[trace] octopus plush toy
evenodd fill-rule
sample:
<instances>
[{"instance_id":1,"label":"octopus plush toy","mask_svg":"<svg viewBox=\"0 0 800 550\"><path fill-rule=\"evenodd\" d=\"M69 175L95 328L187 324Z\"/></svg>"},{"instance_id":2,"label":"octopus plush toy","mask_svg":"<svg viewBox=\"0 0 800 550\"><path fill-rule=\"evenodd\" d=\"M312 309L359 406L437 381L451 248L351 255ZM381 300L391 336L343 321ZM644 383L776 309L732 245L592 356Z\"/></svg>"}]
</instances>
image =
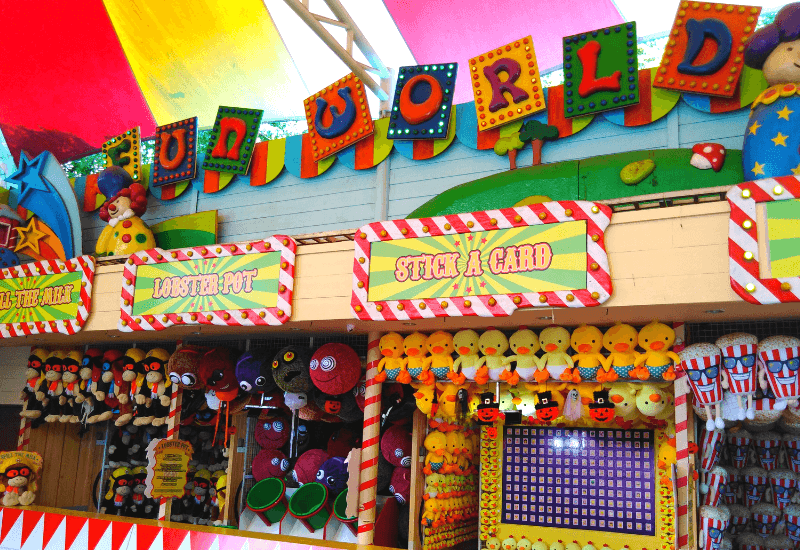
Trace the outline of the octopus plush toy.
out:
<instances>
[{"instance_id":1,"label":"octopus plush toy","mask_svg":"<svg viewBox=\"0 0 800 550\"><path fill-rule=\"evenodd\" d=\"M426 341L426 348L431 355L426 358L426 363L425 368L434 375L435 379L440 380L446 379L453 370L454 362L451 354L454 350L453 337L450 333L442 331L437 331L429 335ZM465 379L459 379L458 385L463 384Z\"/></svg>"},{"instance_id":2,"label":"octopus plush toy","mask_svg":"<svg viewBox=\"0 0 800 550\"><path fill-rule=\"evenodd\" d=\"M397 380L402 383L411 383L412 379L418 380L428 385L433 385L435 382L435 377L430 371L426 369L427 361L427 337L423 334L415 331L404 339L403 346L406 357L406 372L401 372Z\"/></svg>"},{"instance_id":3,"label":"octopus plush toy","mask_svg":"<svg viewBox=\"0 0 800 550\"><path fill-rule=\"evenodd\" d=\"M375 381L380 383L384 382L387 378L391 381L396 381L401 372L406 368L406 360L403 356L404 351L403 346L404 338L399 334L394 332L390 332L381 337L379 344L379 350L382 356L377 367L378 372L375 377Z\"/></svg>"},{"instance_id":4,"label":"octopus plush toy","mask_svg":"<svg viewBox=\"0 0 800 550\"><path fill-rule=\"evenodd\" d=\"M263 394L271 392L277 387L274 381L270 361L275 354L273 350L254 350L244 352L238 359L236 363L235 375L239 383L239 388L243 391L250 394Z\"/></svg>"},{"instance_id":5,"label":"octopus plush toy","mask_svg":"<svg viewBox=\"0 0 800 550\"><path fill-rule=\"evenodd\" d=\"M522 326L517 331L513 333L509 339L509 345L514 355L503 358L503 365L507 367L506 373L501 373L500 378L514 386L521 380L528 382L533 380L538 367L538 359L535 354L540 350L539 340L536 334L531 330L526 327ZM509 367L512 363L515 365L513 370Z\"/></svg>"},{"instance_id":6,"label":"octopus plush toy","mask_svg":"<svg viewBox=\"0 0 800 550\"><path fill-rule=\"evenodd\" d=\"M481 385L486 384L490 380L497 382L501 380L500 376L505 370L503 362L505 353L509 348L509 342L505 335L500 331L490 327L480 336L478 344L480 350L483 355L480 359L478 365L478 371L475 378L476 382Z\"/></svg>"},{"instance_id":7,"label":"octopus plush toy","mask_svg":"<svg viewBox=\"0 0 800 550\"><path fill-rule=\"evenodd\" d=\"M457 356L453 364L453 369L451 379L456 383L463 383L462 379L467 380L474 380L478 370L480 359L478 352L479 335L474 330L466 329L457 332L453 339L454 346Z\"/></svg>"},{"instance_id":8,"label":"octopus plush toy","mask_svg":"<svg viewBox=\"0 0 800 550\"><path fill-rule=\"evenodd\" d=\"M328 343L320 347L313 355L309 363L311 381L316 388L329 395L340 395L351 391L358 382L361 376L361 362L356 352L349 345L338 343Z\"/></svg>"},{"instance_id":9,"label":"octopus plush toy","mask_svg":"<svg viewBox=\"0 0 800 550\"><path fill-rule=\"evenodd\" d=\"M570 368L570 373L566 376L570 381L572 378L571 370L574 365L573 360L566 352L570 345L570 334L568 330L562 327L556 326L551 326L546 328L540 333L539 337L541 348L544 352L543 356L538 360L538 371L533 375L537 382L542 383L551 378L555 380L565 379L562 375Z\"/></svg>"},{"instance_id":10,"label":"octopus plush toy","mask_svg":"<svg viewBox=\"0 0 800 550\"><path fill-rule=\"evenodd\" d=\"M571 356L575 365L570 374L564 373L571 381L578 383L582 380L597 380L605 359L600 352L603 346L603 333L596 327L583 324L574 330L571 336L571 346L578 354Z\"/></svg>"},{"instance_id":11,"label":"octopus plush toy","mask_svg":"<svg viewBox=\"0 0 800 550\"><path fill-rule=\"evenodd\" d=\"M603 337L603 347L610 353L603 365L605 372L602 381L598 372L598 381L605 382L612 382L618 379L628 379L632 377L631 372L634 368L639 354L635 349L638 339L638 332L632 326L621 323L617 323L606 331Z\"/></svg>"},{"instance_id":12,"label":"octopus plush toy","mask_svg":"<svg viewBox=\"0 0 800 550\"><path fill-rule=\"evenodd\" d=\"M295 393L300 392L309 392L312 386L309 371L309 366L312 354L311 350L307 348L296 346L287 346L277 353L272 363L274 381L282 391Z\"/></svg>"},{"instance_id":13,"label":"octopus plush toy","mask_svg":"<svg viewBox=\"0 0 800 550\"><path fill-rule=\"evenodd\" d=\"M657 381L663 380L670 381L675 380L676 376L674 365L680 364L680 357L669 349L675 341L675 331L667 325L654 320L639 331L638 344L645 352L636 359L634 363L635 368L631 373L641 380L647 380L651 378Z\"/></svg>"}]
</instances>

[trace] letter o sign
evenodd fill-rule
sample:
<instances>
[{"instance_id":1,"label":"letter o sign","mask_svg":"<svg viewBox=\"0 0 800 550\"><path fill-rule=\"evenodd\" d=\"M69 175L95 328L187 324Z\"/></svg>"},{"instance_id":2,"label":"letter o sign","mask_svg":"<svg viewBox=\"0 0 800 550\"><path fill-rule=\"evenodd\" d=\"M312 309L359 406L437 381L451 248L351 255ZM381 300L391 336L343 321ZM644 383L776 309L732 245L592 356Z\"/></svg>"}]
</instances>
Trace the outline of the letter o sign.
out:
<instances>
[{"instance_id":1,"label":"letter o sign","mask_svg":"<svg viewBox=\"0 0 800 550\"><path fill-rule=\"evenodd\" d=\"M411 78L405 85L402 90L399 102L400 114L409 124L416 125L427 121L434 117L442 104L443 98L442 88L438 80L429 74L420 74ZM427 83L430 87L430 92L428 98L420 103L415 103L412 98L412 92L423 82Z\"/></svg>"}]
</instances>

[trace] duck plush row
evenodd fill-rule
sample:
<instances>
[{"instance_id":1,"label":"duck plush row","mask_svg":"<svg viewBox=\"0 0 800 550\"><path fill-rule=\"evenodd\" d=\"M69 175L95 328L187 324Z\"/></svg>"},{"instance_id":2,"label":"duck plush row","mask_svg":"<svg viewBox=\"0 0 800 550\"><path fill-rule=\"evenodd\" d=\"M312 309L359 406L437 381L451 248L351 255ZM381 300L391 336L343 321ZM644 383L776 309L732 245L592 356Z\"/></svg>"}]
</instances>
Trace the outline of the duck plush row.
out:
<instances>
[{"instance_id":1,"label":"duck plush row","mask_svg":"<svg viewBox=\"0 0 800 550\"><path fill-rule=\"evenodd\" d=\"M584 380L611 382L621 379L668 381L676 379L675 366L681 359L670 349L676 338L674 330L664 323L653 321L638 331L630 325L616 324L604 333L597 327L582 324L571 333L565 327L549 326L538 334L526 327L521 327L508 338L502 331L490 327L480 335L470 328L452 335L440 330L428 336L415 332L405 337L393 332L384 335L378 343L382 358L379 363L376 381L418 382L432 386L438 380L449 379L457 385L472 381L482 384L502 381L514 386L521 381L543 383L550 380L578 383Z\"/></svg>"}]
</instances>

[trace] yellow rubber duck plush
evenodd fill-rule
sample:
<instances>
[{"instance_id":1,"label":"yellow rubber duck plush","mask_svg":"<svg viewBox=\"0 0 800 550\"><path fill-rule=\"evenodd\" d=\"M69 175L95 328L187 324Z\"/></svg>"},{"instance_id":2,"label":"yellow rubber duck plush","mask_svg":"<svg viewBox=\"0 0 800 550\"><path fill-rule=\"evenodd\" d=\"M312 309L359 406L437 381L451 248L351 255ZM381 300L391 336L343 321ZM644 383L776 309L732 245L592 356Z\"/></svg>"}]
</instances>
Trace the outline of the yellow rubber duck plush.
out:
<instances>
[{"instance_id":1,"label":"yellow rubber duck plush","mask_svg":"<svg viewBox=\"0 0 800 550\"><path fill-rule=\"evenodd\" d=\"M438 407L434 416L429 423L431 428L437 428L443 431L461 428L456 422L457 418L457 404L458 406L457 394L460 386L440 382L436 383Z\"/></svg>"},{"instance_id":2,"label":"yellow rubber duck plush","mask_svg":"<svg viewBox=\"0 0 800 550\"><path fill-rule=\"evenodd\" d=\"M417 407L424 415L431 417L434 413L434 400L435 386L415 383L411 386L418 390L413 395L415 398Z\"/></svg>"},{"instance_id":3,"label":"yellow rubber duck plush","mask_svg":"<svg viewBox=\"0 0 800 550\"><path fill-rule=\"evenodd\" d=\"M604 366L606 373L602 381L598 372L598 381L605 382L612 382L618 379L628 379L632 377L631 372L634 368L634 364L639 354L635 351L638 335L637 330L628 324L617 323L606 331L603 337L603 347L611 353L605 361Z\"/></svg>"},{"instance_id":4,"label":"yellow rubber duck plush","mask_svg":"<svg viewBox=\"0 0 800 550\"><path fill-rule=\"evenodd\" d=\"M624 383L610 385L609 393L610 399L614 404L615 410L615 416L614 421L616 425L624 429L631 429L635 420L640 416L637 407L637 394L641 388L640 384Z\"/></svg>"},{"instance_id":5,"label":"yellow rubber duck plush","mask_svg":"<svg viewBox=\"0 0 800 550\"><path fill-rule=\"evenodd\" d=\"M405 338L403 344L405 355L406 355L407 377L401 372L397 379L402 383L411 383L412 377L428 385L433 385L435 381L435 377L426 368L427 349L426 346L427 338L423 333L415 332Z\"/></svg>"},{"instance_id":6,"label":"yellow rubber duck plush","mask_svg":"<svg viewBox=\"0 0 800 550\"><path fill-rule=\"evenodd\" d=\"M429 433L426 437L423 444L427 452L424 464L423 471L427 476L435 473L445 473L444 466L446 461L447 447L446 434L435 430Z\"/></svg>"},{"instance_id":7,"label":"yellow rubber duck plush","mask_svg":"<svg viewBox=\"0 0 800 550\"><path fill-rule=\"evenodd\" d=\"M549 378L560 380L567 369L571 369L574 365L572 359L566 352L570 345L570 334L568 330L562 327L556 326L551 326L546 328L540 333L539 339L542 350L546 353L538 360L538 370L534 376L537 382L542 383Z\"/></svg>"},{"instance_id":8,"label":"yellow rubber duck plush","mask_svg":"<svg viewBox=\"0 0 800 550\"><path fill-rule=\"evenodd\" d=\"M514 355L504 358L503 365L507 367L506 371L500 375L500 378L512 385L516 385L520 379L528 383L533 380L538 367L538 359L535 354L540 350L539 339L535 333L526 327L522 326L517 331L513 333L509 339L509 344ZM510 366L513 362L515 366L512 372Z\"/></svg>"},{"instance_id":9,"label":"yellow rubber duck plush","mask_svg":"<svg viewBox=\"0 0 800 550\"><path fill-rule=\"evenodd\" d=\"M398 380L399 374L405 370L407 361L403 356L404 350L403 346L404 340L400 334L394 332L390 332L381 337L379 344L379 349L382 356L377 368L378 373L375 377L375 381L380 383L385 381L387 378L392 381Z\"/></svg>"},{"instance_id":10,"label":"yellow rubber duck plush","mask_svg":"<svg viewBox=\"0 0 800 550\"><path fill-rule=\"evenodd\" d=\"M501 380L500 375L505 369L503 365L504 354L509 348L509 342L505 335L500 331L490 327L479 337L479 348L483 355L479 362L479 367L475 381L482 385L488 383L489 379L499 382Z\"/></svg>"},{"instance_id":11,"label":"yellow rubber duck plush","mask_svg":"<svg viewBox=\"0 0 800 550\"><path fill-rule=\"evenodd\" d=\"M451 354L454 350L453 337L450 333L443 331L437 331L426 338L426 348L431 355L426 358L426 370L432 373L436 380L441 380L446 379L453 369L454 362ZM463 384L463 379L459 384Z\"/></svg>"},{"instance_id":12,"label":"yellow rubber duck plush","mask_svg":"<svg viewBox=\"0 0 800 550\"><path fill-rule=\"evenodd\" d=\"M680 364L681 360L677 354L668 349L675 343L675 331L667 325L654 320L640 330L638 337L638 345L646 351L635 360L635 374L641 380L647 380L651 378L658 381L663 380L670 381L675 380L676 376L674 365Z\"/></svg>"},{"instance_id":13,"label":"yellow rubber duck plush","mask_svg":"<svg viewBox=\"0 0 800 550\"><path fill-rule=\"evenodd\" d=\"M466 329L457 332L453 339L454 348L458 356L454 361L453 368L453 376L449 377L456 383L464 383L456 381L461 380L460 376L463 376L465 380L475 380L480 361L478 350L479 335L474 330Z\"/></svg>"},{"instance_id":14,"label":"yellow rubber duck plush","mask_svg":"<svg viewBox=\"0 0 800 550\"><path fill-rule=\"evenodd\" d=\"M606 358L600 352L603 346L603 333L596 327L583 324L574 330L571 336L571 346L578 354L571 356L575 365L571 373L571 381L578 383L582 380L597 380L599 372ZM568 370L563 373L567 375Z\"/></svg>"}]
</instances>

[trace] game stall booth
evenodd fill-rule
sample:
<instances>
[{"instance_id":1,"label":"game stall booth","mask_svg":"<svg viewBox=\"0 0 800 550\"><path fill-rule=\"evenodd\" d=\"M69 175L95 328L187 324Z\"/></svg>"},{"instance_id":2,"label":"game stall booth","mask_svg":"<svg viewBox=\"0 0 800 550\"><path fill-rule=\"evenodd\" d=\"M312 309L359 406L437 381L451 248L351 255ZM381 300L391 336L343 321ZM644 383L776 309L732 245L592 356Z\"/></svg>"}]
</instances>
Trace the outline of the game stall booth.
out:
<instances>
[{"instance_id":1,"label":"game stall booth","mask_svg":"<svg viewBox=\"0 0 800 550\"><path fill-rule=\"evenodd\" d=\"M758 30L760 7L681 1L659 67L638 68L635 21L563 37L564 84L544 88L530 35L465 60L400 68L382 117L374 120L365 97L371 86L352 72L303 101L309 132L280 140L256 141L263 110L220 105L207 146L201 146L197 116L157 127L153 163L143 162L141 128L132 128L102 145L106 166L100 173L69 179L52 153L20 154L0 200L0 347L24 348L28 363L18 365L22 407L17 450L0 452L0 550L162 550L386 547L431 550L474 547L483 550L794 550L800 547L800 140L792 116L800 105L800 4L788 4ZM288 193L288 205L313 197L312 183L380 197L382 216L343 217L338 230L294 235L260 221L274 194ZM395 216L399 196L426 185L437 194ZM453 105L457 72L467 72L475 102Z\"/></svg>"}]
</instances>

